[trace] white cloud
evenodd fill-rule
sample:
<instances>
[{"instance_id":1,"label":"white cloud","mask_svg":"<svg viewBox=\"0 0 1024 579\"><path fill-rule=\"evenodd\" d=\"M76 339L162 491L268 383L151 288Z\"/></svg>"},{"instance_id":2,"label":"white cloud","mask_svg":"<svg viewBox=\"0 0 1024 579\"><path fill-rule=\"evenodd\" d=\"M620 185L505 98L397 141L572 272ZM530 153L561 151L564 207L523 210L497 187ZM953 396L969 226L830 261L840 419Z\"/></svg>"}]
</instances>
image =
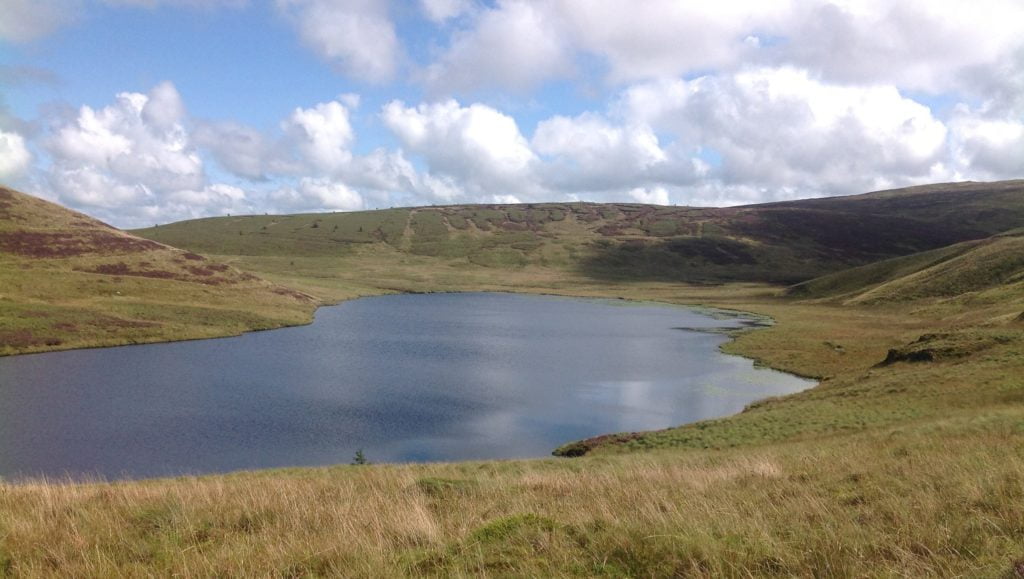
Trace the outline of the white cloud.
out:
<instances>
[{"instance_id":1,"label":"white cloud","mask_svg":"<svg viewBox=\"0 0 1024 579\"><path fill-rule=\"evenodd\" d=\"M1024 46L1024 5L1016 0L827 0L818 0L808 3L800 3L778 31L785 39L767 49L767 56L777 62L806 68L820 74L825 78L846 83L887 83L909 89L939 92L961 88L958 78L967 70L982 66L987 67L1000 62Z\"/></svg>"},{"instance_id":2,"label":"white cloud","mask_svg":"<svg viewBox=\"0 0 1024 579\"><path fill-rule=\"evenodd\" d=\"M641 123L617 126L601 116L593 113L585 113L573 118L556 116L539 123L531 141L534 151L552 158L544 166L545 183L558 190L602 190L625 187L657 178L659 173L670 161L650 126Z\"/></svg>"},{"instance_id":3,"label":"white cloud","mask_svg":"<svg viewBox=\"0 0 1024 579\"><path fill-rule=\"evenodd\" d=\"M1020 178L1024 173L1024 121L1019 117L990 117L961 105L957 110L950 124L953 135L951 146L955 165L961 172L969 172L987 179Z\"/></svg>"},{"instance_id":4,"label":"white cloud","mask_svg":"<svg viewBox=\"0 0 1024 579\"><path fill-rule=\"evenodd\" d=\"M26 146L24 138L19 134L0 130L0 182L9 183L26 173L32 161L32 156Z\"/></svg>"},{"instance_id":5,"label":"white cloud","mask_svg":"<svg viewBox=\"0 0 1024 579\"><path fill-rule=\"evenodd\" d=\"M628 192L629 197L640 203L662 205L669 205L669 192L663 187L655 187L653 188L634 188Z\"/></svg>"},{"instance_id":6,"label":"white cloud","mask_svg":"<svg viewBox=\"0 0 1024 579\"><path fill-rule=\"evenodd\" d=\"M58 29L76 22L81 18L86 8L90 8L89 3L82 0L0 0L0 40L18 43L32 42L53 33ZM239 8L247 5L249 0L103 0L103 4L118 7L124 6L133 7L154 8L162 5L206 9L225 7Z\"/></svg>"},{"instance_id":7,"label":"white cloud","mask_svg":"<svg viewBox=\"0 0 1024 579\"><path fill-rule=\"evenodd\" d=\"M156 222L251 210L252 205L241 188L232 185L207 183L203 160L195 147L188 129L189 119L181 98L174 85L165 81L146 93L119 93L112 104L101 108L81 107L74 116L57 123L43 143L51 159L45 178L57 200L123 226L147 225Z\"/></svg>"},{"instance_id":8,"label":"white cloud","mask_svg":"<svg viewBox=\"0 0 1024 579\"><path fill-rule=\"evenodd\" d=\"M411 150L423 156L432 171L452 177L464 187L474 191L491 193L528 186L533 168L537 159L513 118L485 105L475 104L463 108L455 99L444 102L407 107L400 101L393 101L383 107L382 118L386 126Z\"/></svg>"},{"instance_id":9,"label":"white cloud","mask_svg":"<svg viewBox=\"0 0 1024 579\"><path fill-rule=\"evenodd\" d=\"M350 123L348 110L339 101L329 101L308 109L297 108L281 127L299 149L303 157L317 170L329 173L340 170L351 161L352 155L349 149L354 140L355 135Z\"/></svg>"},{"instance_id":10,"label":"white cloud","mask_svg":"<svg viewBox=\"0 0 1024 579\"><path fill-rule=\"evenodd\" d=\"M894 183L912 182L927 175L943 155L947 129L928 108L903 96L893 86L848 86L825 83L811 78L805 71L785 68L748 70L731 76L705 76L692 81L676 80L644 84L628 89L615 110L631 122L649 124L675 136L678 146L711 149L722 159L717 174L726 182L775 188L791 187L835 193L864 191L873 185L877 175L885 175Z\"/></svg>"},{"instance_id":11,"label":"white cloud","mask_svg":"<svg viewBox=\"0 0 1024 579\"><path fill-rule=\"evenodd\" d=\"M336 182L329 179L302 178L297 187L282 187L270 193L269 200L278 211L287 212L306 211L355 210L364 209L364 203L360 194L340 182Z\"/></svg>"},{"instance_id":12,"label":"white cloud","mask_svg":"<svg viewBox=\"0 0 1024 579\"><path fill-rule=\"evenodd\" d=\"M476 10L464 27L452 31L447 48L425 68L428 84L437 92L496 87L524 90L549 80L570 78L579 72L573 62L582 57L597 56L606 67L605 79L616 84L710 73L728 74L748 66L794 67L804 69L829 82L896 85L902 89L939 93L972 90L966 76L994 83L1010 64L1016 74L1024 69L1018 56L1024 45L1024 4L1016 0L743 0L709 3L668 0L601 0L556 0L541 3L516 0L500 0L495 7ZM429 17L441 22L449 13L449 2L423 2L421 6Z\"/></svg>"},{"instance_id":13,"label":"white cloud","mask_svg":"<svg viewBox=\"0 0 1024 579\"><path fill-rule=\"evenodd\" d=\"M185 108L179 93L173 84L165 81L157 85L150 91L141 111L141 117L143 121L155 129L162 131L175 130L186 115Z\"/></svg>"},{"instance_id":14,"label":"white cloud","mask_svg":"<svg viewBox=\"0 0 1024 579\"><path fill-rule=\"evenodd\" d=\"M85 206L91 209L125 209L133 205L147 202L152 196L150 191L140 184L124 183L110 176L110 174L91 165L75 165L64 163L54 168L50 174L50 182L58 194L58 200L75 207Z\"/></svg>"},{"instance_id":15,"label":"white cloud","mask_svg":"<svg viewBox=\"0 0 1024 579\"><path fill-rule=\"evenodd\" d=\"M471 0L420 0L420 5L421 9L428 19L436 23L442 23L446 21L459 16L472 8L472 4Z\"/></svg>"},{"instance_id":16,"label":"white cloud","mask_svg":"<svg viewBox=\"0 0 1024 579\"><path fill-rule=\"evenodd\" d=\"M615 82L676 76L694 71L733 67L751 50L751 43L746 39L753 34L776 29L789 12L792 3L788 0L734 0L722 2L681 2L674 0L610 0L599 2L584 0L561 0L556 3L565 28L562 34L573 39L578 50L601 56L608 62L610 80Z\"/></svg>"},{"instance_id":17,"label":"white cloud","mask_svg":"<svg viewBox=\"0 0 1024 579\"><path fill-rule=\"evenodd\" d=\"M49 34L76 19L80 10L80 0L0 0L0 36L0 40L20 43L32 41Z\"/></svg>"},{"instance_id":18,"label":"white cloud","mask_svg":"<svg viewBox=\"0 0 1024 579\"><path fill-rule=\"evenodd\" d=\"M235 175L252 180L261 180L266 178L268 170L276 164L286 163L288 159L279 157L281 151L276 151L263 133L254 128L232 121L199 123L193 133L195 143L209 152L221 166Z\"/></svg>"},{"instance_id":19,"label":"white cloud","mask_svg":"<svg viewBox=\"0 0 1024 579\"><path fill-rule=\"evenodd\" d=\"M271 175L338 174L348 171L353 163L351 148L356 138L347 106L338 101L330 101L307 108L298 107L280 123L281 135L268 135L252 127L232 121L206 122L198 123L194 132L194 141L210 152L220 165L237 176L262 181ZM358 95L349 94L338 97L350 106L358 104Z\"/></svg>"},{"instance_id":20,"label":"white cloud","mask_svg":"<svg viewBox=\"0 0 1024 579\"><path fill-rule=\"evenodd\" d=\"M278 8L292 20L304 42L320 56L338 67L341 72L361 80L372 82L385 82L394 78L401 50L394 26L388 14L388 2L377 0L277 0Z\"/></svg>"},{"instance_id":21,"label":"white cloud","mask_svg":"<svg viewBox=\"0 0 1024 579\"><path fill-rule=\"evenodd\" d=\"M523 202L520 198L514 195L509 195L492 195L487 201L491 203L498 204L519 204Z\"/></svg>"},{"instance_id":22,"label":"white cloud","mask_svg":"<svg viewBox=\"0 0 1024 579\"><path fill-rule=\"evenodd\" d=\"M159 6L178 6L191 8L208 9L212 9L218 7L240 8L248 5L250 0L104 0L104 3L115 6L127 6L149 8L155 8Z\"/></svg>"},{"instance_id":23,"label":"white cloud","mask_svg":"<svg viewBox=\"0 0 1024 579\"><path fill-rule=\"evenodd\" d=\"M66 122L47 143L54 161L53 172L70 172L72 180L58 179L57 183L73 182L80 186L95 180L81 178L79 168L91 174L102 174L115 181L140 186L157 194L174 190L202 188L205 179L202 160L191 145L183 123L184 113L177 90L169 83L161 83L148 94L124 93L117 95L115 104L98 110L83 105L75 119ZM73 187L67 191L78 191L81 187ZM93 197L79 194L80 199Z\"/></svg>"},{"instance_id":24,"label":"white cloud","mask_svg":"<svg viewBox=\"0 0 1024 579\"><path fill-rule=\"evenodd\" d=\"M571 53L563 31L555 20L558 15L546 10L546 4L512 0L502 0L495 9L481 11L469 29L453 31L448 48L440 57L426 69L425 76L427 83L434 91L446 94L485 87L497 87L520 91L530 90L543 81L568 75L573 69Z\"/></svg>"}]
</instances>

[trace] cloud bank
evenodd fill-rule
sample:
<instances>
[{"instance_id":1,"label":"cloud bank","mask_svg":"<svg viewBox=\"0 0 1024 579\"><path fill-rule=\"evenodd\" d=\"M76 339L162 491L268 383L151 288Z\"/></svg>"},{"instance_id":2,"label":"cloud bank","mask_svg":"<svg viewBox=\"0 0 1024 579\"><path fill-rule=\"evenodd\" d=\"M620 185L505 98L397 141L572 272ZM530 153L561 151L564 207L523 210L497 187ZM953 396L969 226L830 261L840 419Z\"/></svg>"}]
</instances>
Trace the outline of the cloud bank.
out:
<instances>
[{"instance_id":1,"label":"cloud bank","mask_svg":"<svg viewBox=\"0 0 1024 579\"><path fill-rule=\"evenodd\" d=\"M224 213L335 210L438 203L587 199L704 205L746 203L857 192L937 181L1024 177L1024 6L1017 1L767 0L706 3L562 0L520 1L420 0L411 11L392 3L361 0L277 0L272 11L308 50L350 84L337 97L294 103L269 130L238 118L194 118L187 104L203 95L181 95L171 79L141 92L122 92L102 107L79 106L69 114L31 125L0 115L0 176L124 226ZM0 34L9 42L33 42L68 24L87 5L73 0L0 0L7 13ZM118 0L136 9L196 2ZM218 3L245 10L245 1ZM67 8L68 18L52 15Z\"/></svg>"}]
</instances>

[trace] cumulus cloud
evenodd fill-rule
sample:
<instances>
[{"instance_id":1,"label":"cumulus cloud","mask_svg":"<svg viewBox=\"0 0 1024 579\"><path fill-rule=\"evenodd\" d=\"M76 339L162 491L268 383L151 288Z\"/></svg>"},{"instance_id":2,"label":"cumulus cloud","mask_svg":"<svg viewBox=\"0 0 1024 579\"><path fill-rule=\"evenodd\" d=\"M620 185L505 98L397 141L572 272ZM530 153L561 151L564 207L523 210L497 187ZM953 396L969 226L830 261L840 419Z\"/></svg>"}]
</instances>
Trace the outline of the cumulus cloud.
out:
<instances>
[{"instance_id":1,"label":"cumulus cloud","mask_svg":"<svg viewBox=\"0 0 1024 579\"><path fill-rule=\"evenodd\" d=\"M104 3L115 6L128 6L150 8L154 8L160 6L179 6L193 8L211 9L218 7L226 7L237 8L247 6L250 0L104 0Z\"/></svg>"},{"instance_id":2,"label":"cumulus cloud","mask_svg":"<svg viewBox=\"0 0 1024 579\"><path fill-rule=\"evenodd\" d=\"M0 110L0 179L29 175L70 205L123 216L118 223L235 212L342 210L404 204L579 199L701 204L733 204L855 192L931 181L1020 177L1024 162L1024 5L1015 0L941 1L911 0L741 0L704 4L663 0L633 1L419 0L413 18L401 24L425 26L416 42L433 43L401 89L424 89L426 102L393 100L360 120L391 133L358 140L352 117L365 102L353 92L322 102L297 102L271 130L258 129L241 119L193 119L173 83L161 83L147 93L125 92L106 107L83 107L42 124L8 122ZM400 65L407 65L387 3L368 0L275 0L279 10L313 51L352 79L385 83L395 80ZM23 41L46 33L45 10L79 6L79 0L0 0L6 11L0 30L18 20ZM570 78L589 100L577 99L562 83L526 102L515 96ZM199 5L198 0L107 0L120 5ZM0 67L0 82L22 82L40 71ZM43 157L32 174L32 153Z\"/></svg>"},{"instance_id":3,"label":"cumulus cloud","mask_svg":"<svg viewBox=\"0 0 1024 579\"><path fill-rule=\"evenodd\" d=\"M192 146L182 123L184 112L177 90L169 83L161 83L148 93L122 93L117 96L115 104L98 110L83 105L76 118L64 124L47 143L54 160L54 173L68 172L70 181L57 178L56 183L96 182L91 176L83 181L82 174L100 175L119 182L135 184L157 194L177 190L202 188L205 179L202 160ZM81 195L81 187L73 186L64 191L83 204L95 198L91 195Z\"/></svg>"},{"instance_id":4,"label":"cumulus cloud","mask_svg":"<svg viewBox=\"0 0 1024 579\"><path fill-rule=\"evenodd\" d=\"M88 3L82 0L0 0L0 40L18 43L35 41L79 20L88 7ZM248 0L103 0L103 4L114 6L123 6L153 8L163 5L210 9L224 6L237 8L249 4Z\"/></svg>"},{"instance_id":5,"label":"cumulus cloud","mask_svg":"<svg viewBox=\"0 0 1024 579\"><path fill-rule=\"evenodd\" d=\"M24 139L19 133L0 131L0 182L10 183L26 173L32 161L32 156L27 147Z\"/></svg>"},{"instance_id":6,"label":"cumulus cloud","mask_svg":"<svg viewBox=\"0 0 1024 579\"><path fill-rule=\"evenodd\" d=\"M447 48L427 68L426 78L434 92L456 92L476 87L531 88L546 80L570 77L577 72L576 59L595 56L603 62L608 82L619 84L716 72L731 73L750 65L803 68L830 82L898 85L904 89L940 93L968 88L963 81L966 74L994 81L999 63L1012 62L1024 45L1024 5L1016 0L856 0L740 0L712 3L679 2L675 0L604 0L557 0L541 3L502 0L494 7L478 10L465 26L453 32ZM435 10L424 0L424 10L430 19L444 19L448 3L439 1Z\"/></svg>"},{"instance_id":7,"label":"cumulus cloud","mask_svg":"<svg viewBox=\"0 0 1024 579\"><path fill-rule=\"evenodd\" d=\"M1024 123L1019 116L991 116L961 105L955 112L950 124L952 133L951 145L954 166L960 172L969 172L982 178L995 179L1010 177L1020 177L1024 171Z\"/></svg>"},{"instance_id":8,"label":"cumulus cloud","mask_svg":"<svg viewBox=\"0 0 1024 579\"><path fill-rule=\"evenodd\" d=\"M193 133L195 143L206 150L224 168L239 177L254 180L266 180L268 170L272 167L287 162L264 135L261 131L246 125L231 121L199 122Z\"/></svg>"},{"instance_id":9,"label":"cumulus cloud","mask_svg":"<svg viewBox=\"0 0 1024 579\"><path fill-rule=\"evenodd\" d=\"M554 4L560 17L555 21L564 23L562 34L572 39L578 50L600 56L607 61L610 81L616 82L676 76L694 71L732 67L751 51L753 44L745 41L751 34L779 29L791 10L791 2L787 0L739 0L712 3L680 2L673 0L646 0L642 2L615 0L592 2L585 0L560 0Z\"/></svg>"},{"instance_id":10,"label":"cumulus cloud","mask_svg":"<svg viewBox=\"0 0 1024 579\"><path fill-rule=\"evenodd\" d=\"M1000 62L1024 46L1021 24L1024 20L1024 5L1014 0L943 1L921 0L895 1L890 0L838 1L819 0L806 4L797 4L778 31L785 39L766 49L767 56L775 61L809 69L828 79L843 82L896 84L902 88L938 92L954 89L961 85L956 81L964 71Z\"/></svg>"},{"instance_id":11,"label":"cumulus cloud","mask_svg":"<svg viewBox=\"0 0 1024 579\"><path fill-rule=\"evenodd\" d=\"M282 212L347 210L358 210L364 208L364 203L360 194L342 183L323 178L302 178L296 187L287 186L277 189L270 193L268 197L275 210Z\"/></svg>"},{"instance_id":12,"label":"cumulus cloud","mask_svg":"<svg viewBox=\"0 0 1024 579\"><path fill-rule=\"evenodd\" d=\"M615 125L602 116L592 113L584 113L574 118L556 116L538 123L531 142L537 153L550 157L544 169L545 179L554 189L574 191L619 188L653 179L669 162L668 154L661 148L658 138L649 125L642 123Z\"/></svg>"},{"instance_id":13,"label":"cumulus cloud","mask_svg":"<svg viewBox=\"0 0 1024 579\"><path fill-rule=\"evenodd\" d=\"M440 58L428 67L425 74L428 85L437 91L444 92L471 90L483 87L497 87L520 91L531 89L546 80L568 75L573 69L570 50L561 27L556 22L557 14L547 11L545 4L513 0L504 0L495 8L482 11L469 28L453 32L449 45Z\"/></svg>"},{"instance_id":14,"label":"cumulus cloud","mask_svg":"<svg viewBox=\"0 0 1024 579\"><path fill-rule=\"evenodd\" d=\"M634 200L640 203L650 204L665 205L669 204L669 195L667 190L663 187L655 187L651 188L635 188L629 191L628 195Z\"/></svg>"},{"instance_id":15,"label":"cumulus cloud","mask_svg":"<svg viewBox=\"0 0 1024 579\"><path fill-rule=\"evenodd\" d=\"M618 109L631 122L648 124L673 134L681 144L713 150L722 162L717 176L727 183L753 184L769 187L794 187L833 193L862 191L878 184L877 177L883 175L893 183L909 183L931 175L933 166L941 160L948 129L926 107L902 95L892 86L850 86L826 83L812 78L804 71L788 68L767 68L741 72L731 76L705 76L691 81L677 80L643 84L626 90Z\"/></svg>"},{"instance_id":16,"label":"cumulus cloud","mask_svg":"<svg viewBox=\"0 0 1024 579\"><path fill-rule=\"evenodd\" d=\"M537 158L512 117L482 104L463 106L453 99L444 102L407 107L402 101L393 101L384 106L381 116L385 124L407 148L423 157L432 171L452 177L473 191L490 193L527 187L531 180L531 173Z\"/></svg>"},{"instance_id":17,"label":"cumulus cloud","mask_svg":"<svg viewBox=\"0 0 1024 579\"><path fill-rule=\"evenodd\" d=\"M349 118L349 113L346 107L336 100L325 103L321 103L310 109L297 108L282 126L287 135L293 140L303 156L317 170L328 173L338 171L350 162L352 156L349 149L355 137Z\"/></svg>"},{"instance_id":18,"label":"cumulus cloud","mask_svg":"<svg viewBox=\"0 0 1024 579\"><path fill-rule=\"evenodd\" d=\"M74 115L57 122L43 142L51 161L45 175L51 193L57 200L122 225L144 225L156 222L251 210L253 205L241 188L226 184L208 183L202 158L190 135L186 108L174 84L164 81L146 93L119 93L112 104L98 109L83 105Z\"/></svg>"},{"instance_id":19,"label":"cumulus cloud","mask_svg":"<svg viewBox=\"0 0 1024 579\"><path fill-rule=\"evenodd\" d=\"M470 0L420 0L420 7L426 17L436 23L442 23L458 16L468 11L472 8L472 4Z\"/></svg>"},{"instance_id":20,"label":"cumulus cloud","mask_svg":"<svg viewBox=\"0 0 1024 579\"><path fill-rule=\"evenodd\" d=\"M19 43L32 41L49 34L76 19L79 13L81 2L77 0L0 0L0 14L4 14L0 21L0 40Z\"/></svg>"},{"instance_id":21,"label":"cumulus cloud","mask_svg":"<svg viewBox=\"0 0 1024 579\"><path fill-rule=\"evenodd\" d=\"M277 0L277 6L293 23L303 41L320 56L333 64L343 73L358 79L371 82L383 82L391 80L395 74L401 50L394 26L388 14L388 3L376 0Z\"/></svg>"}]
</instances>

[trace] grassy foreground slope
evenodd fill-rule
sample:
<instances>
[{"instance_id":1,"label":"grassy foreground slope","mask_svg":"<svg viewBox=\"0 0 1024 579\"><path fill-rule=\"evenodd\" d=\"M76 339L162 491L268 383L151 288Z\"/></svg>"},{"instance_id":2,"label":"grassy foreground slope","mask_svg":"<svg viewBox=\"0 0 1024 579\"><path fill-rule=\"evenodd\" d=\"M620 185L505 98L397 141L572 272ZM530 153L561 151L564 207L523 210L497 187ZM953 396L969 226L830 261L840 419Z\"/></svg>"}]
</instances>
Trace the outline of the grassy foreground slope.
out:
<instances>
[{"instance_id":1,"label":"grassy foreground slope","mask_svg":"<svg viewBox=\"0 0 1024 579\"><path fill-rule=\"evenodd\" d=\"M836 277L842 281L813 280L814 299L787 298L780 287L754 284L690 285L667 281L588 276L587 270L551 265L488 266L459 258L414 253L409 213L400 243L317 244L323 254L300 255L291 235L276 239L279 249L240 256L241 248L204 249L327 299L361 291L459 289L538 291L712 305L769 314L778 322L772 328L741 334L725 348L778 368L822 378L822 385L801 394L756 403L739 415L652 433L627 433L565 447L580 458L415 465L347 466L119 483L0 482L0 576L215 576L657 576L743 577L758 576L975 576L1009 578L1024 576L1024 293L1015 273L994 275L971 287L922 295L893 290L868 301L858 297L945 263L928 275L928 288L960 288L952 280L975 266L1013 263L1018 247L1011 234ZM845 199L835 203L887 203L888 196L917 199L913 191ZM1016 225L998 219L969 227L990 237L989 228ZM921 204L929 219L956 217ZM196 243L228 242L229 232ZM963 220L986 209L968 204Z\"/></svg>"},{"instance_id":2,"label":"grassy foreground slope","mask_svg":"<svg viewBox=\"0 0 1024 579\"><path fill-rule=\"evenodd\" d=\"M36 198L0 187L0 355L36 351L219 336L307 322L315 305L313 298L194 253L178 249L122 232L91 218Z\"/></svg>"},{"instance_id":3,"label":"grassy foreground slope","mask_svg":"<svg viewBox=\"0 0 1024 579\"><path fill-rule=\"evenodd\" d=\"M880 306L812 304L780 300L761 288L684 287L672 283L606 287L605 292L693 303L712 303L773 314L778 325L739 336L729 347L774 365L827 378L810 392L759 404L742 414L600 447L593 454L574 459L299 469L150 481L89 484L50 482L0 484L0 568L14 575L347 576L698 576L702 577L797 576L977 576L1014 578L1024 563L1024 324L1004 319L1008 304L959 311L959 321L946 321L949 304L923 302L921 311ZM953 357L883 364L889 352L938 331L953 334L958 343L976 345Z\"/></svg>"}]
</instances>

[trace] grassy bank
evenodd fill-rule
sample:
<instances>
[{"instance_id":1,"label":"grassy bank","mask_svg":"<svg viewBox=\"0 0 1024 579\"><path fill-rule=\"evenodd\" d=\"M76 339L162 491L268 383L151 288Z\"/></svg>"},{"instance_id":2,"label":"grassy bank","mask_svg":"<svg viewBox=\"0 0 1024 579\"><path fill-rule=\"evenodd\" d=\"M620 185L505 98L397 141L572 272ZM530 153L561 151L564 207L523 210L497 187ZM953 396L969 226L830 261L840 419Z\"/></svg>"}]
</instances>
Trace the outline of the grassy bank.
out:
<instances>
[{"instance_id":1,"label":"grassy bank","mask_svg":"<svg viewBox=\"0 0 1024 579\"><path fill-rule=\"evenodd\" d=\"M130 235L82 214L0 186L0 355L78 348L215 337L309 322L315 305L315 299L201 255Z\"/></svg>"},{"instance_id":2,"label":"grassy bank","mask_svg":"<svg viewBox=\"0 0 1024 579\"><path fill-rule=\"evenodd\" d=\"M113 484L8 484L0 486L0 571L19 576L348 576L442 575L615 576L973 576L1012 577L1024 557L1024 457L1020 411L974 420L952 419L825 440L714 452L670 451L565 460L326 468Z\"/></svg>"},{"instance_id":3,"label":"grassy bank","mask_svg":"<svg viewBox=\"0 0 1024 579\"><path fill-rule=\"evenodd\" d=\"M594 444L583 458L417 465L343 466L137 482L81 484L40 481L0 485L0 569L11 575L349 575L740 576L763 575L863 576L867 575L1012 577L1024 558L1024 353L1019 323L1006 316L1015 305L1000 303L951 317L951 304L932 303L915 308L846 306L785 300L771 287L752 285L705 287L664 284L576 284L564 289L553 283L550 292L712 305L772 315L776 326L743 334L725 347L783 369L823 378L822 385L807 392L759 403L737 416ZM315 276L294 280L312 290L355 291L346 275L319 267ZM906 354L930 342L921 335L939 335L945 355L928 362L885 361L891 349ZM545 290L534 275L522 272L472 289ZM446 284L425 285L421 289L443 290Z\"/></svg>"},{"instance_id":4,"label":"grassy bank","mask_svg":"<svg viewBox=\"0 0 1024 579\"><path fill-rule=\"evenodd\" d=\"M723 348L776 368L822 380L809 391L754 403L738 415L648 433L623 433L569 444L560 451L580 458L414 465L346 466L117 483L9 482L0 484L0 576L315 575L559 576L951 576L1024 577L1024 287L1017 234L884 261L815 280L796 292L758 282L705 285L580 268L587 232L614 217L630 226L607 231L617 252L634 234L654 248L658 213L634 219L620 207L611 217L585 206L577 217L549 212L544 232L509 214L445 215L448 231L443 240L437 222L395 210L363 223L351 217L295 217L285 238L267 233L284 222L269 217L224 229L176 230L189 250L207 252L210 262L259 276L258 288L288 287L323 304L365 295L405 291L502 291L632 299L736 309L771 316L775 326L741 334ZM689 262L697 271L735 274L751 264L720 257L731 241ZM893 198L878 194L844 202L887 208ZM494 234L518 247L491 245ZM248 236L264 245L238 245ZM10 275L5 286L29 278ZM331 235L353 237L338 245Z\"/></svg>"}]
</instances>

